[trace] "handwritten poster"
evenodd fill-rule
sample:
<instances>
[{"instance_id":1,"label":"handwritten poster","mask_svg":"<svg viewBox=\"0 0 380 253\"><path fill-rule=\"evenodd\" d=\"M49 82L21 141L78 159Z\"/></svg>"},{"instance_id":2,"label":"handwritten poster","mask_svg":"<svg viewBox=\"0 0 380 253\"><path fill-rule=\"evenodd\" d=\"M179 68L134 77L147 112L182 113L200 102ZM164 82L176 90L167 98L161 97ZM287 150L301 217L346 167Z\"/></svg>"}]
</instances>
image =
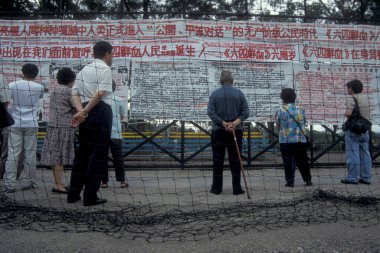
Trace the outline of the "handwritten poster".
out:
<instances>
[{"instance_id":1,"label":"handwritten poster","mask_svg":"<svg viewBox=\"0 0 380 253\"><path fill-rule=\"evenodd\" d=\"M210 21L174 19L170 20L122 20L0 20L0 54L2 71L7 81L12 81L19 78L20 68L25 62L37 62L43 73L39 78L51 90L56 84L54 74L61 66L71 66L77 73L84 66L93 60L92 47L97 40L108 40L113 46L113 77L117 84L116 94L124 98L128 104L130 117L138 119L169 119L203 121L208 121L207 110L208 99L211 93L220 86L219 81L221 69L231 70L235 79L234 86L242 90L247 98L251 113L250 121L272 121L275 110L282 104L279 95L283 87L293 87L298 95L297 103L302 104L306 111L309 124L340 124L345 120L344 115L346 95L345 83L353 79L359 79L365 84L364 92L371 102L371 120L376 124L380 124L379 100L380 66L380 26L358 25L283 23L248 21ZM43 101L41 120L48 120L48 111L49 97L48 92Z\"/></svg>"}]
</instances>

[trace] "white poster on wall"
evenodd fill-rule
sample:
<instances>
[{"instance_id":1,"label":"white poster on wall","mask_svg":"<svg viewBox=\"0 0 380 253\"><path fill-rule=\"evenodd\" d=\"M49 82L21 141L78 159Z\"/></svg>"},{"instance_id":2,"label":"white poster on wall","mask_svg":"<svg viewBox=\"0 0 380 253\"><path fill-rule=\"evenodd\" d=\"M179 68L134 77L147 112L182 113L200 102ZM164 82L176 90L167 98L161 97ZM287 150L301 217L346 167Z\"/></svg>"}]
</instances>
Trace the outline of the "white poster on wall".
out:
<instances>
[{"instance_id":1,"label":"white poster on wall","mask_svg":"<svg viewBox=\"0 0 380 253\"><path fill-rule=\"evenodd\" d=\"M131 117L138 119L169 119L203 121L208 121L207 110L208 99L212 91L220 87L220 74L222 69L228 69L233 73L234 79L234 86L243 91L247 99L251 113L250 121L270 121L274 112L279 105L280 101L279 95L282 88L289 87L293 85L291 64L270 63L272 64L237 62L215 62L211 61L205 62L180 62L135 62L131 81Z\"/></svg>"},{"instance_id":2,"label":"white poster on wall","mask_svg":"<svg viewBox=\"0 0 380 253\"><path fill-rule=\"evenodd\" d=\"M360 65L312 64L308 64L307 67L300 65L295 65L294 69L295 75L295 87L298 97L299 103L303 105L306 111L308 122L315 124L336 124L341 125L346 119L344 115L346 108L346 100L349 95L347 93L346 83L352 80L357 79L361 81L364 87L363 92L369 99L370 103L370 111L371 121L376 125L380 124L380 108L379 104L380 74L380 66Z\"/></svg>"}]
</instances>

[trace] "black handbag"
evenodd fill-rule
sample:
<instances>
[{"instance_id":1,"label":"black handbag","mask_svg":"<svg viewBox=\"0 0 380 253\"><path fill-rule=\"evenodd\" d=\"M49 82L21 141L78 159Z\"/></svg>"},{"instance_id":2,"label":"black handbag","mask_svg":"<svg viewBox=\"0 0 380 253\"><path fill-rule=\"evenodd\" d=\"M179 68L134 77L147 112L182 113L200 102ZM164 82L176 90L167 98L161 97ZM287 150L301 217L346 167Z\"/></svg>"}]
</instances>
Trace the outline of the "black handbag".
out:
<instances>
[{"instance_id":1,"label":"black handbag","mask_svg":"<svg viewBox=\"0 0 380 253\"><path fill-rule=\"evenodd\" d=\"M350 117L347 120L342 126L342 129L345 131L349 130L353 133L357 134L361 134L365 133L371 129L372 123L361 115L357 100L354 96L353 98L355 103L355 106Z\"/></svg>"},{"instance_id":2,"label":"black handbag","mask_svg":"<svg viewBox=\"0 0 380 253\"><path fill-rule=\"evenodd\" d=\"M306 143L303 143L304 147L304 148L309 149L313 147L313 143L311 141L309 136L305 134L300 125L300 124L290 112L283 106L283 107L296 123L301 132L304 136L306 140Z\"/></svg>"},{"instance_id":3,"label":"black handbag","mask_svg":"<svg viewBox=\"0 0 380 253\"><path fill-rule=\"evenodd\" d=\"M5 103L0 102L0 129L7 127L8 127L14 124L15 122L11 115L8 112L4 104Z\"/></svg>"}]
</instances>

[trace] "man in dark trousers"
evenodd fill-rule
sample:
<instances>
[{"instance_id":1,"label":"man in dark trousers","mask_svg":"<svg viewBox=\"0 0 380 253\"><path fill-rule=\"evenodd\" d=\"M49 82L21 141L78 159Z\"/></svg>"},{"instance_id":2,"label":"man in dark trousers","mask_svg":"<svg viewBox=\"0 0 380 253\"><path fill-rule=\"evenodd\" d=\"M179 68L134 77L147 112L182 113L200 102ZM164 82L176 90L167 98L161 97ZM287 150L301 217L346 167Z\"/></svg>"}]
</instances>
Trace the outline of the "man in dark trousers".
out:
<instances>
[{"instance_id":1,"label":"man in dark trousers","mask_svg":"<svg viewBox=\"0 0 380 253\"><path fill-rule=\"evenodd\" d=\"M249 108L244 94L239 90L232 86L234 80L230 71L223 70L221 74L220 82L222 86L211 94L208 105L208 115L213 122L212 135L211 139L212 143L213 159L213 181L210 192L217 195L222 192L223 184L223 169L225 153L225 149L227 148L229 159L230 168L232 175L233 194L236 195L243 194L244 192L241 186L241 180L240 163L232 133L234 130L236 135L238 146L241 153L242 145L243 127L242 122L249 117Z\"/></svg>"},{"instance_id":2,"label":"man in dark trousers","mask_svg":"<svg viewBox=\"0 0 380 253\"><path fill-rule=\"evenodd\" d=\"M111 134L112 120L112 112L111 108L112 100L112 77L111 68L113 57L113 48L110 43L103 41L98 41L93 48L94 58L94 62L84 67L77 75L76 82L72 89L73 100L77 113L73 116L72 123L73 126L79 126L79 149L75 156L71 175L70 186L67 202L73 203L81 199L80 194L84 185L83 205L88 206L102 204L108 201L97 196L100 185L101 179L107 171L108 167L108 160L109 142Z\"/></svg>"}]
</instances>

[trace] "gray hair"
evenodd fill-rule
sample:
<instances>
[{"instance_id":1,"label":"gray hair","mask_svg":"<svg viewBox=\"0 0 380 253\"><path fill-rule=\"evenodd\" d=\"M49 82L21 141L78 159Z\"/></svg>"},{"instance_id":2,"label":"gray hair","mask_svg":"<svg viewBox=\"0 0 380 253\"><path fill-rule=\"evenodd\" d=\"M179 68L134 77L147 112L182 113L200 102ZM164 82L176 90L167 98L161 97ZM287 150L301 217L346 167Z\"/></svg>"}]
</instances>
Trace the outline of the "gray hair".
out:
<instances>
[{"instance_id":1,"label":"gray hair","mask_svg":"<svg viewBox=\"0 0 380 253\"><path fill-rule=\"evenodd\" d=\"M227 84L233 84L234 81L231 71L227 70L223 70L221 73L220 82L222 85Z\"/></svg>"}]
</instances>

